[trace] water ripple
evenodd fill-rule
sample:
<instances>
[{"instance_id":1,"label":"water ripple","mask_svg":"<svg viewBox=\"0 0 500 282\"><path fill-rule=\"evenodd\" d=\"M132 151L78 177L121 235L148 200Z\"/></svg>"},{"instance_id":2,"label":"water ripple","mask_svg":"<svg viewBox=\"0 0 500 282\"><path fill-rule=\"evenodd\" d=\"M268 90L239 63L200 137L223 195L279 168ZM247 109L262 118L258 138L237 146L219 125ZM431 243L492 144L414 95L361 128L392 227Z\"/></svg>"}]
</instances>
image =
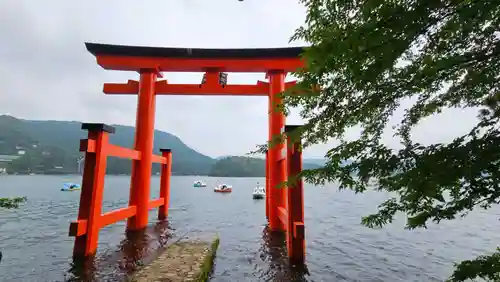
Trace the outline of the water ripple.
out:
<instances>
[{"instance_id":1,"label":"water ripple","mask_svg":"<svg viewBox=\"0 0 500 282\"><path fill-rule=\"evenodd\" d=\"M374 193L362 196L345 191L339 193L334 186L319 188L305 186L305 212L307 247L307 264L305 268L298 268L288 264L283 234L270 232L266 229L265 202L251 200L252 187L259 179L223 179L234 186L233 194L221 195L208 188L192 188L193 177L174 177L172 181L171 204L169 222L156 222L156 211L151 211L149 228L143 232L125 232L125 220L104 228L100 231L98 255L90 261L73 262L71 258L73 239L67 236L70 221L76 219L80 192L65 193L59 191L61 183L80 180L50 176L0 177L0 196L27 196L29 201L18 210L3 210L0 214L0 248L3 253L3 260L0 264L0 281L119 281L135 268L150 261L157 252L181 236L192 238L208 237L218 233L221 239L212 280L213 281L442 281L450 275L454 262L471 258L493 250L500 238L497 222L500 210L480 211L472 213L465 219L428 226L428 230L404 230L405 218L398 218L395 223L381 230L373 230L360 226L360 218L375 211L377 206L387 196L381 193ZM107 177L103 203L103 212L127 206L129 177ZM159 178L153 178L151 195L155 198L158 194ZM217 179L207 178L208 187L214 186Z\"/></svg>"}]
</instances>

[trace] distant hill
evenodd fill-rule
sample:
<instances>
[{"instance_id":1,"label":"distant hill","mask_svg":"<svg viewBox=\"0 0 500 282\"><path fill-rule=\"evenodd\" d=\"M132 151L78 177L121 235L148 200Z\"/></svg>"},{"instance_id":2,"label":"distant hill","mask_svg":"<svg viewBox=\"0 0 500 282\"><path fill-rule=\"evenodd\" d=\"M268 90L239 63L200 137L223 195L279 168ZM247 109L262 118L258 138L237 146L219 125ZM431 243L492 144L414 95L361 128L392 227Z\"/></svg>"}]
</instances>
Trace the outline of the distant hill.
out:
<instances>
[{"instance_id":1,"label":"distant hill","mask_svg":"<svg viewBox=\"0 0 500 282\"><path fill-rule=\"evenodd\" d=\"M18 154L20 150L26 152L19 159L10 164L11 168L19 172L27 172L28 169L34 172L47 173L77 173L77 159L83 155L78 151L79 139L86 138L86 132L81 129L81 123L74 121L39 121L18 119L12 116L0 115L0 153L5 155ZM159 154L159 148L171 148L173 152L173 158L172 173L179 175L208 175L215 160L192 149L186 145L177 137L169 133L156 130L154 136L154 152ZM113 125L116 129L116 133L111 135L110 140L113 144L126 147L132 148L134 141L134 128L129 126ZM117 158L108 158L108 173L117 174L130 174L131 161ZM159 171L159 165L154 165L153 172Z\"/></svg>"},{"instance_id":2,"label":"distant hill","mask_svg":"<svg viewBox=\"0 0 500 282\"><path fill-rule=\"evenodd\" d=\"M323 166L325 164L326 160L322 158L304 158L303 161L305 163L311 164L315 164L319 166ZM215 160L219 160L224 159L230 157L237 157L235 156L230 155L226 155L224 156L220 156L215 158ZM254 158L263 159L263 157L262 157L256 157Z\"/></svg>"},{"instance_id":3,"label":"distant hill","mask_svg":"<svg viewBox=\"0 0 500 282\"><path fill-rule=\"evenodd\" d=\"M215 160L217 160L224 159L230 157L234 157L230 155L225 155L227 156L220 156L215 158Z\"/></svg>"},{"instance_id":4,"label":"distant hill","mask_svg":"<svg viewBox=\"0 0 500 282\"><path fill-rule=\"evenodd\" d=\"M221 158L215 162L208 176L225 177L265 177L265 160L261 158L257 158L238 156L227 157ZM312 169L321 167L321 165L306 163L304 160L303 167L305 169Z\"/></svg>"}]
</instances>

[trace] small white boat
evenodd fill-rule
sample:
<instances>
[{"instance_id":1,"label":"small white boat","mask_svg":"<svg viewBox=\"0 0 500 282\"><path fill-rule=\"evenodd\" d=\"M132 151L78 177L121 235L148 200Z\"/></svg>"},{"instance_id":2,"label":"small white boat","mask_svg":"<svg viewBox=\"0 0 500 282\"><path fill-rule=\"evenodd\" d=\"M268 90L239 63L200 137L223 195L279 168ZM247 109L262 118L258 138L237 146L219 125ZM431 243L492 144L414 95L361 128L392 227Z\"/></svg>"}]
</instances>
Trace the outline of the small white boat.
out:
<instances>
[{"instance_id":1,"label":"small white boat","mask_svg":"<svg viewBox=\"0 0 500 282\"><path fill-rule=\"evenodd\" d=\"M232 192L232 187L231 185L221 184L219 185L218 185L214 188L214 192L228 193Z\"/></svg>"},{"instance_id":2,"label":"small white boat","mask_svg":"<svg viewBox=\"0 0 500 282\"><path fill-rule=\"evenodd\" d=\"M257 184L257 185L254 189L252 195L253 199L261 199L265 198L265 188Z\"/></svg>"},{"instance_id":3,"label":"small white boat","mask_svg":"<svg viewBox=\"0 0 500 282\"><path fill-rule=\"evenodd\" d=\"M194 187L205 187L208 185L202 181L194 181L193 186Z\"/></svg>"}]
</instances>

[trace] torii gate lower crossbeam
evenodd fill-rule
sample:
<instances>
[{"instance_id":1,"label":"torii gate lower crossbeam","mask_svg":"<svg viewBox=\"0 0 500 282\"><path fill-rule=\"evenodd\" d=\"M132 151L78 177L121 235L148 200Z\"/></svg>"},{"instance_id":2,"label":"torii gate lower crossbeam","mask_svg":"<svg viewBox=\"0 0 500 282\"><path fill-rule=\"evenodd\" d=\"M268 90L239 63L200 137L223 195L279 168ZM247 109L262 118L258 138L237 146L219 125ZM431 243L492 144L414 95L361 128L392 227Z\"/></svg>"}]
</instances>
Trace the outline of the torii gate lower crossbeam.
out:
<instances>
[{"instance_id":1,"label":"torii gate lower crossbeam","mask_svg":"<svg viewBox=\"0 0 500 282\"><path fill-rule=\"evenodd\" d=\"M96 58L99 65L106 69L136 71L140 73L140 81L129 81L124 84L104 84L105 94L127 94L138 95L135 142L133 150L118 147L107 143L107 134L105 130L97 131L89 130L89 139L81 141L85 144L81 149L87 152L84 176L79 216L79 220L71 224L70 235L77 237L75 243L74 256L87 256L95 253L97 245L97 235L100 228L117 221L128 218L127 229L136 230L146 228L148 221L148 210L154 207L160 207L159 218L165 219L168 213L171 159L171 153L169 149L160 157L152 154L154 133L155 100L157 95L232 95L269 96L269 141L287 131L290 127L285 128L285 115L277 109L282 103L281 93L296 83L284 81L286 74L305 66L300 58L301 48L249 49L194 49L123 46L86 43L87 48ZM301 162L300 143L288 143L287 149L283 143L268 148L266 155L266 213L271 231L287 231L287 246L290 259L303 264L305 256L302 183L300 179L291 187L280 189L279 184L293 177L301 171ZM100 213L106 155L130 158L133 160L129 207L105 216L105 221ZM263 72L269 78L269 82L258 81L255 85L229 85L223 80L224 72ZM204 72L204 80L199 84L169 84L167 80L156 80L166 71L191 71ZM153 161L162 163L161 190L160 199L149 201L150 193L151 170ZM91 206L92 214L87 211L87 206ZM94 128L89 125L83 127Z\"/></svg>"}]
</instances>

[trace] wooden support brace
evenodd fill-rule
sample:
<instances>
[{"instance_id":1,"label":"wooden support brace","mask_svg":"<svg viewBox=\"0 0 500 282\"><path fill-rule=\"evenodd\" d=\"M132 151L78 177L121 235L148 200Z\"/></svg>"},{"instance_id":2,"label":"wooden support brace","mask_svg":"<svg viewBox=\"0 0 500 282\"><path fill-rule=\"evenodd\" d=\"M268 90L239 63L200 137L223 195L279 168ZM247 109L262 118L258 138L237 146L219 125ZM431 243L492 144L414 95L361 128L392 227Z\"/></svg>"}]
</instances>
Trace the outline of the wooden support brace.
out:
<instances>
[{"instance_id":1,"label":"wooden support brace","mask_svg":"<svg viewBox=\"0 0 500 282\"><path fill-rule=\"evenodd\" d=\"M152 162L155 163L166 164L167 160L165 157L156 155L152 155Z\"/></svg>"},{"instance_id":2,"label":"wooden support brace","mask_svg":"<svg viewBox=\"0 0 500 282\"><path fill-rule=\"evenodd\" d=\"M128 159L135 160L140 160L141 154L139 151L114 145L112 144L108 144L106 149L107 153L108 157L109 156Z\"/></svg>"},{"instance_id":3,"label":"wooden support brace","mask_svg":"<svg viewBox=\"0 0 500 282\"><path fill-rule=\"evenodd\" d=\"M164 204L165 200L164 198L159 198L157 199L151 200L148 207L149 209L153 209L161 206Z\"/></svg>"},{"instance_id":4,"label":"wooden support brace","mask_svg":"<svg viewBox=\"0 0 500 282\"><path fill-rule=\"evenodd\" d=\"M105 151L107 154L107 156L114 157L130 159L135 160L140 160L140 153L139 151L110 144L105 144ZM96 140L90 139L80 139L80 148L79 150L83 152L94 153L96 152Z\"/></svg>"},{"instance_id":5,"label":"wooden support brace","mask_svg":"<svg viewBox=\"0 0 500 282\"><path fill-rule=\"evenodd\" d=\"M255 85L245 84L221 85L218 80L218 75L207 75L207 81L203 84L171 84L166 80L157 81L155 84L156 95L226 95L231 96L235 95L250 96L268 96L270 83L258 80ZM103 87L103 93L111 95L137 95L139 91L139 82L134 80L128 80L128 83L105 83ZM284 84L286 89L296 86L296 81L291 81Z\"/></svg>"},{"instance_id":6,"label":"wooden support brace","mask_svg":"<svg viewBox=\"0 0 500 282\"><path fill-rule=\"evenodd\" d=\"M267 85L222 85L213 83L209 84L208 83L199 85L195 84L166 84L158 85L156 91L156 95L217 95L234 96L238 95L245 96L268 96L269 86Z\"/></svg>"},{"instance_id":7,"label":"wooden support brace","mask_svg":"<svg viewBox=\"0 0 500 282\"><path fill-rule=\"evenodd\" d=\"M127 207L115 210L105 213L100 216L99 224L100 228L101 228L106 226L131 217L135 215L136 211L136 207L134 206ZM87 233L87 220L78 220L70 223L69 236L75 237L83 235ZM158 207L164 204L165 200L163 198L160 198L149 201L149 209L153 209Z\"/></svg>"},{"instance_id":8,"label":"wooden support brace","mask_svg":"<svg viewBox=\"0 0 500 282\"><path fill-rule=\"evenodd\" d=\"M128 80L128 82L124 84L125 83L105 83L103 87L103 92L106 94L138 94L139 88L139 82L134 80Z\"/></svg>"},{"instance_id":9,"label":"wooden support brace","mask_svg":"<svg viewBox=\"0 0 500 282\"><path fill-rule=\"evenodd\" d=\"M122 220L128 219L136 214L137 210L136 206L130 206L126 207L115 210L105 213L100 216L100 228L104 227Z\"/></svg>"}]
</instances>

